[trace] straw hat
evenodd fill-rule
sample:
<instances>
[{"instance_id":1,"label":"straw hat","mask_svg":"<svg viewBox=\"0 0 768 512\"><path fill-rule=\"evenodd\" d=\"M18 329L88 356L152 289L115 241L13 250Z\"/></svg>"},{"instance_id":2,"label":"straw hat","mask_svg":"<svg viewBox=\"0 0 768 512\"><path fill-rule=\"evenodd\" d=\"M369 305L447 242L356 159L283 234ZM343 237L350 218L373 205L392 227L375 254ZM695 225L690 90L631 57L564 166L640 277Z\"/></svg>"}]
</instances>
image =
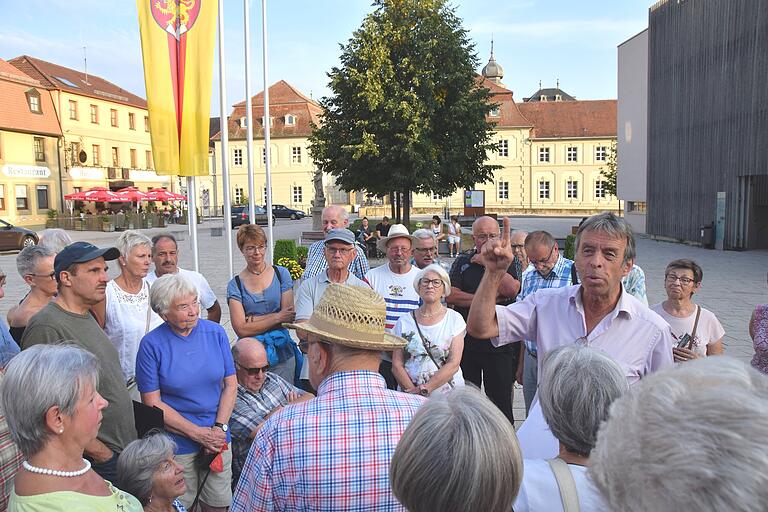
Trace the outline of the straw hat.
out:
<instances>
[{"instance_id":1,"label":"straw hat","mask_svg":"<svg viewBox=\"0 0 768 512\"><path fill-rule=\"evenodd\" d=\"M390 227L388 236L380 238L377 242L377 248L382 252L386 252L388 242L396 238L402 237L410 239L412 244L415 242L414 237L410 235L407 227L402 224L395 224Z\"/></svg>"},{"instance_id":2,"label":"straw hat","mask_svg":"<svg viewBox=\"0 0 768 512\"><path fill-rule=\"evenodd\" d=\"M385 332L386 307L384 299L370 288L332 283L327 288L313 312L308 322L296 324L290 323L283 324L284 327L306 331L316 335L325 341L360 349L389 351L404 347L408 342L404 339Z\"/></svg>"}]
</instances>

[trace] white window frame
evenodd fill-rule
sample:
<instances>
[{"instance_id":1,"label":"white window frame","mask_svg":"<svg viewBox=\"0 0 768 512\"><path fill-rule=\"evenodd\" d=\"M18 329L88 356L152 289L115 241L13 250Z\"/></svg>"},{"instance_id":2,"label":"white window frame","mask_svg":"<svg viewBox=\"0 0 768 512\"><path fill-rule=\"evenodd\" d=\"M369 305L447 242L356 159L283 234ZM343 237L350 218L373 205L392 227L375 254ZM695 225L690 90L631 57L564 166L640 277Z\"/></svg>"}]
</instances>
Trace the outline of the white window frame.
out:
<instances>
[{"instance_id":1,"label":"white window frame","mask_svg":"<svg viewBox=\"0 0 768 512\"><path fill-rule=\"evenodd\" d=\"M286 114L284 120L286 126L295 126L296 124L296 118L297 117L292 114Z\"/></svg>"},{"instance_id":2,"label":"white window frame","mask_svg":"<svg viewBox=\"0 0 768 512\"><path fill-rule=\"evenodd\" d=\"M295 145L296 146L291 146L291 163L296 164L300 164L302 161L302 150L301 146Z\"/></svg>"},{"instance_id":3,"label":"white window frame","mask_svg":"<svg viewBox=\"0 0 768 512\"><path fill-rule=\"evenodd\" d=\"M498 200L509 200L509 181L499 181L498 184Z\"/></svg>"},{"instance_id":4,"label":"white window frame","mask_svg":"<svg viewBox=\"0 0 768 512\"><path fill-rule=\"evenodd\" d=\"M575 179L568 179L566 182L566 199L578 199L578 195L579 181Z\"/></svg>"},{"instance_id":5,"label":"white window frame","mask_svg":"<svg viewBox=\"0 0 768 512\"><path fill-rule=\"evenodd\" d=\"M551 182L548 180L540 179L538 182L538 200L549 200L551 197Z\"/></svg>"},{"instance_id":6,"label":"white window frame","mask_svg":"<svg viewBox=\"0 0 768 512\"><path fill-rule=\"evenodd\" d=\"M509 157L509 140L507 139L500 139L499 142L498 151L498 155L501 157Z\"/></svg>"},{"instance_id":7,"label":"white window frame","mask_svg":"<svg viewBox=\"0 0 768 512\"><path fill-rule=\"evenodd\" d=\"M500 115L500 107L497 106L490 109L489 114L490 117L499 117Z\"/></svg>"},{"instance_id":8,"label":"white window frame","mask_svg":"<svg viewBox=\"0 0 768 512\"><path fill-rule=\"evenodd\" d=\"M244 194L244 189L241 187L235 187L234 190L234 202L237 204L241 204Z\"/></svg>"},{"instance_id":9,"label":"white window frame","mask_svg":"<svg viewBox=\"0 0 768 512\"><path fill-rule=\"evenodd\" d=\"M92 165L95 166L100 166L101 161L100 154L100 145L93 144L92 147Z\"/></svg>"},{"instance_id":10,"label":"white window frame","mask_svg":"<svg viewBox=\"0 0 768 512\"><path fill-rule=\"evenodd\" d=\"M292 186L292 192L293 204L302 204L303 202L303 191L302 186L301 186L296 185Z\"/></svg>"},{"instance_id":11,"label":"white window frame","mask_svg":"<svg viewBox=\"0 0 768 512\"><path fill-rule=\"evenodd\" d=\"M595 183L595 199L604 199L608 197L608 193L606 189L607 185L607 181L603 180L597 180Z\"/></svg>"},{"instance_id":12,"label":"white window frame","mask_svg":"<svg viewBox=\"0 0 768 512\"><path fill-rule=\"evenodd\" d=\"M595 149L595 161L599 161L603 162L607 161L608 150L608 146L597 146Z\"/></svg>"},{"instance_id":13,"label":"white window frame","mask_svg":"<svg viewBox=\"0 0 768 512\"><path fill-rule=\"evenodd\" d=\"M69 119L72 120L78 120L78 106L77 101L73 100L69 100Z\"/></svg>"},{"instance_id":14,"label":"white window frame","mask_svg":"<svg viewBox=\"0 0 768 512\"><path fill-rule=\"evenodd\" d=\"M432 191L431 196L432 201L437 201L442 199L442 197L437 193Z\"/></svg>"},{"instance_id":15,"label":"white window frame","mask_svg":"<svg viewBox=\"0 0 768 512\"><path fill-rule=\"evenodd\" d=\"M551 151L549 147L539 147L538 150L538 162L541 163L549 163L550 161L551 155Z\"/></svg>"},{"instance_id":16,"label":"white window frame","mask_svg":"<svg viewBox=\"0 0 768 512\"><path fill-rule=\"evenodd\" d=\"M28 194L28 190L27 185L18 185L17 183L14 187L16 202L16 210L29 210L30 208ZM24 205L22 206L19 205L19 199L24 199Z\"/></svg>"},{"instance_id":17,"label":"white window frame","mask_svg":"<svg viewBox=\"0 0 768 512\"><path fill-rule=\"evenodd\" d=\"M243 149L241 148L233 148L233 166L242 166L243 164Z\"/></svg>"},{"instance_id":18,"label":"white window frame","mask_svg":"<svg viewBox=\"0 0 768 512\"><path fill-rule=\"evenodd\" d=\"M578 162L578 148L575 146L568 146L566 152L566 161L569 162Z\"/></svg>"}]
</instances>

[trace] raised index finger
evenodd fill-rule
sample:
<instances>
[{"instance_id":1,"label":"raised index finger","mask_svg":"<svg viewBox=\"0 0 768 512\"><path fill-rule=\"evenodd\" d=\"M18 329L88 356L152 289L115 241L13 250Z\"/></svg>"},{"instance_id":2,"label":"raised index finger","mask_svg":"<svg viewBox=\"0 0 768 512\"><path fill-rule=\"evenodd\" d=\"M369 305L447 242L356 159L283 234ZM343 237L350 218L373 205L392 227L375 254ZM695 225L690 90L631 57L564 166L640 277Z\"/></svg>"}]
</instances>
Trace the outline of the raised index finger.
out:
<instances>
[{"instance_id":1,"label":"raised index finger","mask_svg":"<svg viewBox=\"0 0 768 512\"><path fill-rule=\"evenodd\" d=\"M501 239L502 247L509 247L511 235L510 234L510 221L508 217L503 217L503 230Z\"/></svg>"}]
</instances>

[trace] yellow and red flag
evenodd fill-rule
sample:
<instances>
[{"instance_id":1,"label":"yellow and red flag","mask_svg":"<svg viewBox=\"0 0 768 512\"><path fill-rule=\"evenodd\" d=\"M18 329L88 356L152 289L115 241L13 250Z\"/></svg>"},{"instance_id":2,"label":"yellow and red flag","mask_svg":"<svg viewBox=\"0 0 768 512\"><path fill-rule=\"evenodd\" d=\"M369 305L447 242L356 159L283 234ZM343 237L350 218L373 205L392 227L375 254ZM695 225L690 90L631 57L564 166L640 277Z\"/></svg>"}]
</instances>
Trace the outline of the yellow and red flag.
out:
<instances>
[{"instance_id":1,"label":"yellow and red flag","mask_svg":"<svg viewBox=\"0 0 768 512\"><path fill-rule=\"evenodd\" d=\"M137 0L151 136L155 169L158 174L176 174L182 176L208 175L209 120L218 0Z\"/></svg>"}]
</instances>

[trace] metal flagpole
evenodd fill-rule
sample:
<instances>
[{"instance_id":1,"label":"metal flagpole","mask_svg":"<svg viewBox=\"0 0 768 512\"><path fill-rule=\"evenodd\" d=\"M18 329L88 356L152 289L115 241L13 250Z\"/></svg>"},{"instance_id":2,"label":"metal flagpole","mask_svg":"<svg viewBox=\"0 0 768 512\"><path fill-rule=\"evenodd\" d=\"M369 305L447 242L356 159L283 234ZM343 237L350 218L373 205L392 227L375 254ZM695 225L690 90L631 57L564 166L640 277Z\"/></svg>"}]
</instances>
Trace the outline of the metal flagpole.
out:
<instances>
[{"instance_id":1,"label":"metal flagpole","mask_svg":"<svg viewBox=\"0 0 768 512\"><path fill-rule=\"evenodd\" d=\"M196 197L195 177L193 176L187 176L187 193L188 215L188 221L190 230L191 242L193 253L193 264L195 272L199 272L199 258L197 224Z\"/></svg>"},{"instance_id":2,"label":"metal flagpole","mask_svg":"<svg viewBox=\"0 0 768 512\"><path fill-rule=\"evenodd\" d=\"M229 277L233 277L232 230L229 175L228 170L228 126L226 93L224 39L224 0L219 0L218 5L218 20L219 70L221 145L221 166L223 186L223 200L224 204L223 209L225 238L228 258L227 257Z\"/></svg>"},{"instance_id":3,"label":"metal flagpole","mask_svg":"<svg viewBox=\"0 0 768 512\"><path fill-rule=\"evenodd\" d=\"M254 177L253 154L253 123L251 89L250 62L250 18L249 8L250 0L243 0L244 22L245 56L245 83L246 105L247 141L247 162L249 209L249 221L252 225L256 223L255 214L255 196Z\"/></svg>"},{"instance_id":4,"label":"metal flagpole","mask_svg":"<svg viewBox=\"0 0 768 512\"><path fill-rule=\"evenodd\" d=\"M274 247L272 201L271 176L270 139L270 130L271 126L269 104L268 75L267 22L267 0L262 0L262 19L263 41L263 77L264 125L265 160L266 186L268 237L270 245L270 249L267 260L269 264L273 263L273 253Z\"/></svg>"}]
</instances>

